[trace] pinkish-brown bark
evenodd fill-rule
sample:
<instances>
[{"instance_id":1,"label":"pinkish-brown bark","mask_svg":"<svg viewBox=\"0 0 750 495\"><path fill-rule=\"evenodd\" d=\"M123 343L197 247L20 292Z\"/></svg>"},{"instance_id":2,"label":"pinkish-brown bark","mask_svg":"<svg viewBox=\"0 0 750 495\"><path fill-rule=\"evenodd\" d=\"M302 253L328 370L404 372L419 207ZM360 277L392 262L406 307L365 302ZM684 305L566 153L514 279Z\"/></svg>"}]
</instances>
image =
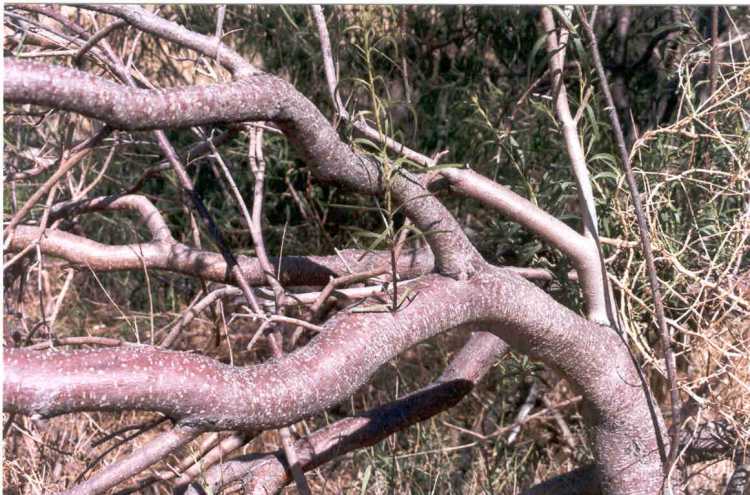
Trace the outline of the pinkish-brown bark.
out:
<instances>
[{"instance_id":1,"label":"pinkish-brown bark","mask_svg":"<svg viewBox=\"0 0 750 495\"><path fill-rule=\"evenodd\" d=\"M77 266L88 267L101 272L149 269L169 271L199 277L209 281L232 283L226 261L219 253L199 249L177 242L150 242L121 245L108 245L77 235L59 230L48 230L43 233L39 227L22 225L17 228L8 249L11 253L21 251L38 240L41 251L47 255L61 258ZM342 250L341 255L321 256L299 256L269 257L284 286L306 285L315 286L325 285L331 277L371 270L389 261L389 252L368 252L360 250ZM397 270L400 276L406 279L434 271L434 258L429 249L418 249L403 252L398 260ZM238 256L238 265L250 285L264 285L265 275L255 257Z\"/></svg>"},{"instance_id":2,"label":"pinkish-brown bark","mask_svg":"<svg viewBox=\"0 0 750 495\"><path fill-rule=\"evenodd\" d=\"M516 349L557 369L585 397L584 415L605 493L653 493L661 483L661 462L655 429L639 377L625 346L613 331L591 323L558 305L539 289L508 271L488 267L467 280L459 281L437 275L428 276L411 286L417 299L398 313L343 312L327 322L322 333L307 346L280 359L243 369L226 366L206 357L142 347L52 352L38 352L10 349L5 352L4 403L7 411L47 416L80 410L144 409L160 411L178 420L182 425L212 429L263 429L288 424L331 406L351 395L377 368L404 349L440 332L471 323L481 323Z\"/></svg>"},{"instance_id":3,"label":"pinkish-brown bark","mask_svg":"<svg viewBox=\"0 0 750 495\"><path fill-rule=\"evenodd\" d=\"M335 458L355 450L376 444L390 435L453 407L467 395L498 359L508 352L510 347L491 333L478 331L473 333L466 344L453 358L440 377L429 385L398 400L345 419L340 420L297 441L295 447L302 469L309 471ZM204 487L215 493L237 480L242 480L244 490L250 494L277 493L292 481L291 472L280 453L242 456L216 465L205 473L203 488L196 483L189 486L179 485L177 491L192 495L205 493Z\"/></svg>"},{"instance_id":4,"label":"pinkish-brown bark","mask_svg":"<svg viewBox=\"0 0 750 495\"><path fill-rule=\"evenodd\" d=\"M372 159L354 152L345 144L316 107L283 79L267 74L257 74L231 83L175 88L157 91L131 88L79 71L57 66L5 58L4 96L7 102L38 104L76 112L105 121L115 128L129 130L188 127L198 125L247 121L274 121L306 160L319 180L333 182L362 193L375 194L382 192L384 186L380 169ZM461 278L473 273L481 258L461 230L460 226L447 209L428 192L416 177L405 172L396 176L389 185L395 200L402 205L404 212L425 235L436 256L437 269L446 275Z\"/></svg>"},{"instance_id":5,"label":"pinkish-brown bark","mask_svg":"<svg viewBox=\"0 0 750 495\"><path fill-rule=\"evenodd\" d=\"M324 410L354 393L381 365L404 350L439 333L467 325L480 325L518 350L560 372L584 398L584 417L604 493L655 493L661 485L661 422L658 411L649 411L646 391L624 343L613 330L581 318L511 271L490 266L483 261L448 210L426 190L419 177L402 171L391 178L387 187L408 218L424 233L435 257L436 272L407 284L414 299L397 311L382 311L382 304L367 304L336 314L307 346L271 361L246 368L231 367L204 356L139 346L73 351L33 351L9 348L4 355L4 404L8 412L47 416L87 410L154 410L167 414L185 428L251 430L280 427ZM345 144L317 108L283 79L255 71L217 44L216 55L237 77L230 83L156 90L134 89L69 68L6 58L4 96L9 103L30 103L79 113L124 130L144 130L251 121L273 121L308 164L316 178L367 194L382 194L386 186L378 164ZM122 246L108 269L127 269L124 252L135 247L139 270L145 253L155 268L180 270L169 261L183 254L189 261L195 253L158 236L150 243ZM200 51L205 49L204 39L131 9L118 7L110 12L141 28ZM52 231L56 241L41 247L68 259L75 257L72 234ZM26 246L41 234L34 226L19 226L16 235L28 234ZM210 280L208 264L198 259L202 266L190 268L190 273ZM86 251L103 247L92 243ZM170 252L176 245L182 253Z\"/></svg>"}]
</instances>

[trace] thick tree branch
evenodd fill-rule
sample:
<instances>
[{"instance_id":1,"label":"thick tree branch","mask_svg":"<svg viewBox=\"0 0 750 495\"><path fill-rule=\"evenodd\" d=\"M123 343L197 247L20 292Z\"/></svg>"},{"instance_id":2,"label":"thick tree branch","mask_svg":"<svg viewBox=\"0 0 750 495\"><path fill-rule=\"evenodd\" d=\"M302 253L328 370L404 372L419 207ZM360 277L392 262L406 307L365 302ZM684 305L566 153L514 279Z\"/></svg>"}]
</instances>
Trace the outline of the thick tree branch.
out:
<instances>
[{"instance_id":1,"label":"thick tree branch","mask_svg":"<svg viewBox=\"0 0 750 495\"><path fill-rule=\"evenodd\" d=\"M231 83L177 88L157 91L129 88L78 71L56 66L18 61L5 58L5 101L39 104L72 111L109 122L113 127L131 130L183 127L210 124L246 121L275 121L302 154L319 180L334 182L362 193L377 194L383 191L381 171L373 160L355 153L344 143L316 107L284 80L267 74L259 74ZM463 233L460 226L443 205L429 194L416 177L404 171L394 177L390 184L394 199L403 206L404 212L425 235L436 256L436 264L440 272L458 278L470 275L482 261L479 255Z\"/></svg>"},{"instance_id":2,"label":"thick tree branch","mask_svg":"<svg viewBox=\"0 0 750 495\"><path fill-rule=\"evenodd\" d=\"M512 191L473 171L464 169L449 168L440 171L441 176L446 178L456 192L477 199L486 205L491 206L538 235L570 257L580 274L583 295L589 318L603 324L613 325L615 320L607 299L608 291L599 252L595 243L580 235L563 223L542 210L537 206ZM312 10L319 34L326 78L330 94L336 109L341 117L349 120L350 116L344 108L337 90L338 82L334 66L330 38L322 9L319 5L313 5ZM426 167L432 167L437 164L434 160L380 134L363 122L357 121L352 124L367 136L384 142L389 148Z\"/></svg>"},{"instance_id":3,"label":"thick tree branch","mask_svg":"<svg viewBox=\"0 0 750 495\"><path fill-rule=\"evenodd\" d=\"M295 446L301 467L308 471L352 451L376 444L392 434L449 409L465 397L498 359L508 352L508 345L489 332L477 332L472 334L465 346L456 354L444 372L436 381L414 393L387 404L336 422L296 442ZM217 465L206 473L204 478L210 492L215 493L237 480L242 480L247 493L269 494L278 492L292 480L289 471L278 452L274 454L242 456ZM184 492L191 495L205 492L195 483Z\"/></svg>"},{"instance_id":4,"label":"thick tree branch","mask_svg":"<svg viewBox=\"0 0 750 495\"><path fill-rule=\"evenodd\" d=\"M106 349L49 353L9 349L4 355L6 375L4 390L6 411L47 416L80 410L141 409L157 410L179 420L180 424L211 429L265 429L287 424L331 406L354 392L383 363L406 348L437 333L466 323L481 323L516 349L557 369L584 397L584 416L605 489L610 493L633 493L633 479L657 481L638 483L642 493L652 493L660 484L661 464L653 424L635 367L617 335L583 319L559 305L533 285L504 270L488 268L467 281L459 281L433 275L409 286L417 298L408 306L395 313L348 311L335 316L309 345L281 359L244 369L231 368L205 357L148 348ZM555 318L550 317L550 308L555 308Z\"/></svg>"},{"instance_id":5,"label":"thick tree branch","mask_svg":"<svg viewBox=\"0 0 750 495\"><path fill-rule=\"evenodd\" d=\"M204 357L146 348L48 353L13 350L6 352L6 405L10 411L50 415L86 409L151 409L162 411L189 427L217 429L264 428L282 426L329 406L353 393L380 365L404 349L439 332L470 323L484 324L519 350L556 368L586 397L584 413L604 487L612 493L634 493L631 480L638 480L643 494L656 490L661 466L656 446L661 434L654 431L636 372L622 343L613 332L601 329L554 303L547 295L507 271L486 267L449 212L412 176L403 172L388 187L406 214L426 235L436 257L439 272L454 279L431 275L409 286L416 298L397 312L380 313L377 306L365 306L337 315L306 348L268 363L241 370L226 366ZM5 98L20 103L35 103L78 112L130 130L254 120L272 120L285 132L318 177L371 195L384 190L380 171L374 161L351 151L308 100L281 79L260 74L227 84L154 91L127 88L68 69L7 60ZM622 392L613 398L611 390L618 389Z\"/></svg>"},{"instance_id":6,"label":"thick tree branch","mask_svg":"<svg viewBox=\"0 0 750 495\"><path fill-rule=\"evenodd\" d=\"M441 172L456 192L478 200L484 204L495 208L510 219L525 227L545 241L559 249L570 258L578 273L588 318L601 324L612 325L602 271L602 266L596 244L589 239L579 234L567 225L508 188L470 170L446 169Z\"/></svg>"}]
</instances>

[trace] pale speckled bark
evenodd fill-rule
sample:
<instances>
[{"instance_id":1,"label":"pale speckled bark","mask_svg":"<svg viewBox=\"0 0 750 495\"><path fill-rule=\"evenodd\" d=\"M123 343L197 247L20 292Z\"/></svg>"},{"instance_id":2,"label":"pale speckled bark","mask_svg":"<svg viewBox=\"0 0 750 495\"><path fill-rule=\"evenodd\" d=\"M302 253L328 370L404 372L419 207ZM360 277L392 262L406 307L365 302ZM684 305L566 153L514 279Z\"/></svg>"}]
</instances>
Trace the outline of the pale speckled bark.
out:
<instances>
[{"instance_id":1,"label":"pale speckled bark","mask_svg":"<svg viewBox=\"0 0 750 495\"><path fill-rule=\"evenodd\" d=\"M440 377L429 385L398 400L351 417L340 420L297 441L295 447L302 469L308 471L354 450L374 445L394 433L433 416L454 406L470 392L474 386L509 349L507 345L491 333L478 331L472 334L465 346L455 355ZM293 480L281 452L271 454L241 456L216 465L207 471L203 477L203 486L207 486L210 493L216 493L233 482L243 479L243 488L247 494L264 494L277 493ZM176 492L191 495L207 493L196 483L188 487L178 486Z\"/></svg>"},{"instance_id":2,"label":"pale speckled bark","mask_svg":"<svg viewBox=\"0 0 750 495\"><path fill-rule=\"evenodd\" d=\"M150 269L169 271L199 277L209 281L233 283L224 258L218 253L202 250L180 243L157 242L137 243L122 245L107 245L81 236L58 230L46 230L38 245L44 254L62 258L75 265L104 272L130 270L142 270L144 266ZM369 271L390 261L390 254L386 252L367 252L359 250L341 250L341 256L298 256L270 257L275 270L280 270L280 280L285 286L306 285L325 285L330 279L348 273ZM402 252L398 260L398 274L404 278L411 278L431 272L434 267L434 258L428 248ZM12 252L20 251L39 239L42 233L39 227L22 225L17 228L8 250ZM265 276L256 258L238 255L238 263L249 285L265 285Z\"/></svg>"},{"instance_id":3,"label":"pale speckled bark","mask_svg":"<svg viewBox=\"0 0 750 495\"><path fill-rule=\"evenodd\" d=\"M328 407L351 395L378 367L404 349L435 334L468 323L484 323L512 347L557 369L584 397L584 416L605 493L655 493L661 481L661 464L654 429L639 377L626 349L614 331L593 324L562 307L535 286L506 271L488 267L467 281L457 281L431 274L412 286L417 299L398 313L342 313L327 322L322 333L307 346L283 358L244 369L232 368L202 356L144 348L88 350L41 353L10 349L4 355L6 378L4 385L5 406L8 411L30 414L53 415L71 411L125 408L157 410L180 420L183 425L216 429L246 429L271 428L290 423Z\"/></svg>"},{"instance_id":4,"label":"pale speckled bark","mask_svg":"<svg viewBox=\"0 0 750 495\"><path fill-rule=\"evenodd\" d=\"M303 156L319 180L333 182L362 193L377 194L383 191L382 173L374 161L353 151L340 137L316 107L283 79L267 74L256 74L234 82L156 90L134 89L79 71L58 66L5 58L4 97L7 102L37 104L80 113L103 121L118 129L131 130L145 130L248 121L273 121L283 130L289 140ZM390 184L395 199L403 205L403 211L424 233L435 254L437 268L442 273L457 278L465 277L474 272L481 258L449 211L419 183L418 179L407 172L395 176Z\"/></svg>"},{"instance_id":5,"label":"pale speckled bark","mask_svg":"<svg viewBox=\"0 0 750 495\"><path fill-rule=\"evenodd\" d=\"M5 404L8 411L47 415L83 410L148 409L164 412L189 427L216 429L251 429L277 427L318 412L351 395L380 365L410 346L440 332L469 323L484 324L513 347L558 369L585 398L584 415L605 493L654 493L660 484L661 467L654 428L636 370L624 345L613 332L590 323L559 305L540 290L507 271L486 266L448 211L413 177L405 173L396 176L389 186L406 215L425 233L434 252L438 271L447 277L432 274L411 285L417 298L398 313L344 312L325 323L325 330L308 345L286 357L244 369L233 368L202 356L138 347L73 351L43 352L13 349L5 351ZM128 88L72 69L5 59L5 101L37 104L78 112L128 131L257 120L274 121L307 161L316 177L364 193L377 194L383 191L381 172L375 162L351 151L312 103L282 79L259 73L230 83L154 91Z\"/></svg>"},{"instance_id":6,"label":"pale speckled bark","mask_svg":"<svg viewBox=\"0 0 750 495\"><path fill-rule=\"evenodd\" d=\"M607 303L607 290L604 279L605 275L596 245L591 239L579 234L564 223L506 187L470 170L446 169L441 174L460 193L478 200L497 209L510 219L519 223L559 249L570 258L577 271L586 307L588 318L599 323L612 326L615 320Z\"/></svg>"}]
</instances>

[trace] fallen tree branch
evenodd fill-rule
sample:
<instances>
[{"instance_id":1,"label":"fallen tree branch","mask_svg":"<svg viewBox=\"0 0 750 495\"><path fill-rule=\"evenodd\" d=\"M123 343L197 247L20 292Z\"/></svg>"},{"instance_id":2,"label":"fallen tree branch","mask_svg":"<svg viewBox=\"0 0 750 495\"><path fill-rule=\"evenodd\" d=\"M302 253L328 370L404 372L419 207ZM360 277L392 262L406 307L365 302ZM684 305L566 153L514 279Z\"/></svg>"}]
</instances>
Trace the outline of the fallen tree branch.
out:
<instances>
[{"instance_id":1,"label":"fallen tree branch","mask_svg":"<svg viewBox=\"0 0 750 495\"><path fill-rule=\"evenodd\" d=\"M229 367L205 357L144 347L67 351L51 353L9 349L4 354L5 371L4 396L6 411L47 416L82 410L145 409L160 411L187 426L208 429L265 429L285 425L322 410L351 395L383 363L406 348L442 331L473 322L482 324L513 347L558 369L584 397L583 411L604 486L612 493L631 493L633 476L640 480L656 479L656 484L640 482L648 494L659 486L661 466L653 423L632 361L616 334L583 319L555 303L535 286L504 270L488 268L465 282L432 275L408 286L416 295L414 302L397 312L368 312L366 306L339 314L324 325L326 329L305 347L277 360L244 369ZM554 320L548 319L550 305L557 308Z\"/></svg>"},{"instance_id":2,"label":"fallen tree branch","mask_svg":"<svg viewBox=\"0 0 750 495\"><path fill-rule=\"evenodd\" d=\"M508 346L492 334L485 332L477 332L472 334L465 346L456 354L444 372L435 382L405 397L387 404L336 422L296 442L295 446L301 468L309 471L333 459L355 450L376 444L394 433L433 416L454 406L465 397L498 359L508 352ZM247 494L270 494L278 492L291 481L288 466L278 452L273 454L242 456L222 463L207 471L204 477L205 485L192 484L188 487L179 487L177 492L191 495L204 494L206 486L209 493L216 493L232 483L241 479Z\"/></svg>"}]
</instances>

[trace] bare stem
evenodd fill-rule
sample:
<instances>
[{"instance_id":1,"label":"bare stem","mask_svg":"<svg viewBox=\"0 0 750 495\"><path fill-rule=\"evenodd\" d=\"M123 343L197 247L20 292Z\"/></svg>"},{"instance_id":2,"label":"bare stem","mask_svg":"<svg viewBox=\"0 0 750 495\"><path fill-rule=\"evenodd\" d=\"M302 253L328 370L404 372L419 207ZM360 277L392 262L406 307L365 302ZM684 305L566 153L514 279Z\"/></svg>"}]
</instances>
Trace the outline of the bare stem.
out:
<instances>
[{"instance_id":1,"label":"bare stem","mask_svg":"<svg viewBox=\"0 0 750 495\"><path fill-rule=\"evenodd\" d=\"M59 495L94 495L103 493L123 481L130 479L134 476L160 460L178 448L190 442L201 434L202 430L198 428L184 427L178 426L167 432L160 435L130 455L115 462L98 471L93 477L67 490Z\"/></svg>"},{"instance_id":2,"label":"bare stem","mask_svg":"<svg viewBox=\"0 0 750 495\"><path fill-rule=\"evenodd\" d=\"M672 347L672 340L666 321L660 288L654 260L649 224L644 214L638 186L632 168L623 133L609 87L606 73L602 64L595 33L592 27L588 22L583 8L579 7L579 16L590 45L591 53L599 80L600 90L604 96L618 151L625 173L640 235L641 245L647 268L649 283L652 294L656 318L663 348L668 380L670 389L670 402L672 417L671 442L666 469L669 474L677 459L681 421L680 416L681 403L678 390L675 359Z\"/></svg>"}]
</instances>

